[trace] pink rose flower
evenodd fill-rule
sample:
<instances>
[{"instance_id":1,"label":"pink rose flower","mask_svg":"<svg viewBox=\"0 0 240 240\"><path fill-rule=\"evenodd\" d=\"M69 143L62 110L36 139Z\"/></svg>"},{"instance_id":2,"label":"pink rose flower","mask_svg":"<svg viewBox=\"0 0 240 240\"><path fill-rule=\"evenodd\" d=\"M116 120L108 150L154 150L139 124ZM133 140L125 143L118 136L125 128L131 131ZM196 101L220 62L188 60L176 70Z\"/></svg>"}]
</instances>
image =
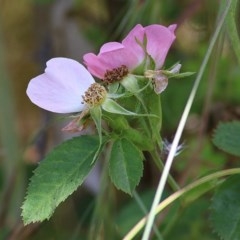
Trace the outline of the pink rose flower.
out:
<instances>
[{"instance_id":1,"label":"pink rose flower","mask_svg":"<svg viewBox=\"0 0 240 240\"><path fill-rule=\"evenodd\" d=\"M59 113L71 113L83 111L86 107L83 97L85 93L89 88L95 81L91 75L81 64L74 60L66 58L53 58L47 62L47 66L44 73L32 79L29 83L27 90L27 94L31 101L38 106L49 111Z\"/></svg>"},{"instance_id":2,"label":"pink rose flower","mask_svg":"<svg viewBox=\"0 0 240 240\"><path fill-rule=\"evenodd\" d=\"M116 73L123 72L122 77L129 72L131 72L143 63L149 55L155 63L155 69L160 69L163 65L167 54L175 38L174 32L176 28L175 24L168 27L161 26L156 24L145 27L139 24L134 27L122 42L122 43L115 42L111 42L107 43L102 46L98 55L91 53L85 54L83 58L86 65L89 71L95 76L103 80L108 77L109 73Z\"/></svg>"},{"instance_id":3,"label":"pink rose flower","mask_svg":"<svg viewBox=\"0 0 240 240\"><path fill-rule=\"evenodd\" d=\"M47 66L44 73L32 79L27 88L27 94L31 101L38 106L46 110L57 113L68 113L83 112L79 115L77 115L77 120L73 122L74 124L83 118L87 113L91 112L92 109L100 107L105 111L117 114L128 115L137 115L129 111L120 106L118 103L111 99L111 95L109 95L105 87L95 82L91 74L79 63L74 60L66 58L53 58L47 62Z\"/></svg>"}]
</instances>

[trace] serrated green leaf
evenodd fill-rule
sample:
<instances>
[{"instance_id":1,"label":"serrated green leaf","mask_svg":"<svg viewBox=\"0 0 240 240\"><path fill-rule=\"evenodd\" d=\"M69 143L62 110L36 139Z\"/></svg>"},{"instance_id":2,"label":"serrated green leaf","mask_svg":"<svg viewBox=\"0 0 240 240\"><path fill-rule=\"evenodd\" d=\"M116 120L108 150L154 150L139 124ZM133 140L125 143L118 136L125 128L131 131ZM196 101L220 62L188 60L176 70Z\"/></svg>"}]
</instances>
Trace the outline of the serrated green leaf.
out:
<instances>
[{"instance_id":1,"label":"serrated green leaf","mask_svg":"<svg viewBox=\"0 0 240 240\"><path fill-rule=\"evenodd\" d=\"M28 188L27 195L22 207L22 215L24 224L28 224L32 222L42 221L51 217L56 207L78 188L82 183L90 171L93 167L92 161L99 145L99 138L95 136L80 136L67 141L58 146L49 154L46 157L39 165L35 171Z\"/></svg>"},{"instance_id":2,"label":"serrated green leaf","mask_svg":"<svg viewBox=\"0 0 240 240\"><path fill-rule=\"evenodd\" d=\"M133 191L138 184L142 175L143 171L143 163L142 159L143 157L141 153L135 146L132 142L124 138L118 139L113 143L110 156L109 165L109 173L112 181L117 188L131 195Z\"/></svg>"},{"instance_id":3,"label":"serrated green leaf","mask_svg":"<svg viewBox=\"0 0 240 240\"><path fill-rule=\"evenodd\" d=\"M215 232L224 240L239 240L240 238L240 191L240 176L239 174L228 178L218 189L213 199L211 206L211 218L212 226Z\"/></svg>"},{"instance_id":4,"label":"serrated green leaf","mask_svg":"<svg viewBox=\"0 0 240 240\"><path fill-rule=\"evenodd\" d=\"M217 128L214 135L213 139L213 143L219 148L227 152L237 156L240 156L240 122L235 121L237 122L224 123L220 123Z\"/></svg>"}]
</instances>

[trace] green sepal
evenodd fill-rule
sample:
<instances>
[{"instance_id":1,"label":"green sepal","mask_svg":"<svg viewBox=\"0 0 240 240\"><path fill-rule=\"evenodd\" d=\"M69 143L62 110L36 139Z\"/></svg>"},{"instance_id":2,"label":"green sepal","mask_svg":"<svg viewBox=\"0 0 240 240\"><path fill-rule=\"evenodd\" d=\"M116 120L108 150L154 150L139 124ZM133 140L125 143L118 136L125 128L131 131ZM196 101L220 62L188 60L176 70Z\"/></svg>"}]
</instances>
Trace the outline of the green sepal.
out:
<instances>
[{"instance_id":1,"label":"green sepal","mask_svg":"<svg viewBox=\"0 0 240 240\"><path fill-rule=\"evenodd\" d=\"M195 74L195 72L190 72L178 73L174 74L176 73L172 73L166 70L161 70L162 74L169 78L182 78L190 76Z\"/></svg>"},{"instance_id":2,"label":"green sepal","mask_svg":"<svg viewBox=\"0 0 240 240\"><path fill-rule=\"evenodd\" d=\"M134 75L130 74L128 74L121 82L121 83L127 91L131 92L132 93L138 92L139 90L139 88L138 81Z\"/></svg>"},{"instance_id":3,"label":"green sepal","mask_svg":"<svg viewBox=\"0 0 240 240\"><path fill-rule=\"evenodd\" d=\"M152 55L147 54L147 58L146 62L145 69L155 69L156 67L156 65L154 59L150 56Z\"/></svg>"},{"instance_id":4,"label":"green sepal","mask_svg":"<svg viewBox=\"0 0 240 240\"><path fill-rule=\"evenodd\" d=\"M178 61L177 63L170 67L169 69L165 70L160 70L160 72L164 75L169 78L182 78L190 76L196 73L194 72L188 72L180 73L181 65Z\"/></svg>"},{"instance_id":5,"label":"green sepal","mask_svg":"<svg viewBox=\"0 0 240 240\"><path fill-rule=\"evenodd\" d=\"M97 150L92 162L96 162L94 161L96 160L101 149L102 143L102 110L100 106L96 106L98 107L94 107L90 109L90 114L94 122L95 123L99 138L99 145L98 150Z\"/></svg>"},{"instance_id":6,"label":"green sepal","mask_svg":"<svg viewBox=\"0 0 240 240\"><path fill-rule=\"evenodd\" d=\"M129 92L127 92L120 94L115 93L111 93L109 94L108 92L107 97L113 99L126 98L132 96L133 94Z\"/></svg>"},{"instance_id":7,"label":"green sepal","mask_svg":"<svg viewBox=\"0 0 240 240\"><path fill-rule=\"evenodd\" d=\"M160 134L162 123L162 113L161 100L161 96L157 94L156 95L150 87L146 89L142 95L141 93L141 98L143 102L146 109L145 111L148 113L150 113L155 115L159 118L148 118L148 122L146 126L146 130L144 131L148 131L150 130L152 138L152 142L157 142L157 143L160 147L162 144L162 142ZM150 124L150 126L147 125Z\"/></svg>"},{"instance_id":8,"label":"green sepal","mask_svg":"<svg viewBox=\"0 0 240 240\"><path fill-rule=\"evenodd\" d=\"M103 102L102 107L106 112L118 114L122 115L126 115L137 116L137 114L133 112L127 110L121 106L116 102L111 99L108 98Z\"/></svg>"},{"instance_id":9,"label":"green sepal","mask_svg":"<svg viewBox=\"0 0 240 240\"><path fill-rule=\"evenodd\" d=\"M160 118L156 115L152 114L147 114L135 113L127 110L120 105L116 102L111 99L107 98L102 105L103 110L105 110L107 112L117 114L131 116L149 117L156 118Z\"/></svg>"},{"instance_id":10,"label":"green sepal","mask_svg":"<svg viewBox=\"0 0 240 240\"><path fill-rule=\"evenodd\" d=\"M116 94L118 91L120 85L119 82L115 82L108 85L108 93L111 94Z\"/></svg>"},{"instance_id":11,"label":"green sepal","mask_svg":"<svg viewBox=\"0 0 240 240\"><path fill-rule=\"evenodd\" d=\"M147 82L144 86L143 85L140 89L139 86L134 89L133 87L132 90L133 90L131 93L130 89L126 89L128 88L125 89L128 90L123 93L109 93L107 94L108 98L114 99L127 98L133 96L138 96L138 94L145 90L151 83L151 81L147 80L145 81ZM137 78L135 77L134 77L135 79Z\"/></svg>"}]
</instances>

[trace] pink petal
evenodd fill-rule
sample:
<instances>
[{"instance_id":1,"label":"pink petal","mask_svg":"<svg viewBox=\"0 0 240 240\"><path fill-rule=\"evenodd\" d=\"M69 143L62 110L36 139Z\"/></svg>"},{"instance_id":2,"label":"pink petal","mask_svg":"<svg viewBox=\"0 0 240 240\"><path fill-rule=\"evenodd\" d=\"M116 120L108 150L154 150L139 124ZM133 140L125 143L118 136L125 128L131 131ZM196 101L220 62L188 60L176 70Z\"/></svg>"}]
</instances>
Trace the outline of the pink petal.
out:
<instances>
[{"instance_id":1,"label":"pink petal","mask_svg":"<svg viewBox=\"0 0 240 240\"><path fill-rule=\"evenodd\" d=\"M102 46L100 49L100 54L106 52L113 51L118 49L122 49L123 47L123 45L121 43L117 42L110 42L106 43L103 45Z\"/></svg>"},{"instance_id":2,"label":"pink petal","mask_svg":"<svg viewBox=\"0 0 240 240\"><path fill-rule=\"evenodd\" d=\"M80 64L74 60L69 59L65 58L53 58L47 62L47 67L44 73L32 79L29 84L27 90L27 94L31 101L38 106L49 111L60 113L69 113L82 111L86 107L82 102L82 96L91 84L94 83L94 80L88 71Z\"/></svg>"},{"instance_id":3,"label":"pink petal","mask_svg":"<svg viewBox=\"0 0 240 240\"><path fill-rule=\"evenodd\" d=\"M135 54L138 58L138 62L139 64L143 61L145 57L145 53L142 46L138 43L143 43L144 39L144 29L141 24L137 24L129 33L122 42L123 45L128 48L132 50L131 51L135 53Z\"/></svg>"},{"instance_id":4,"label":"pink petal","mask_svg":"<svg viewBox=\"0 0 240 240\"><path fill-rule=\"evenodd\" d=\"M175 31L177 27L177 24L173 24L169 26L168 29L174 34Z\"/></svg>"},{"instance_id":5,"label":"pink petal","mask_svg":"<svg viewBox=\"0 0 240 240\"><path fill-rule=\"evenodd\" d=\"M160 69L163 65L167 54L175 38L174 31L176 27L176 25L172 25L167 28L163 26L159 25L151 25L146 27L145 26L145 31L147 38L147 51L151 56L155 62L156 66L155 65L156 69Z\"/></svg>"},{"instance_id":6,"label":"pink petal","mask_svg":"<svg viewBox=\"0 0 240 240\"><path fill-rule=\"evenodd\" d=\"M122 67L120 66L124 65L130 70L134 69L138 63L138 59L137 56L128 49L121 44L119 43L108 43L104 45L103 45L98 55L96 55L92 53L85 54L83 58L86 65L89 71L92 74L97 77L101 79L103 79L105 74L107 70L111 70L115 68Z\"/></svg>"},{"instance_id":7,"label":"pink petal","mask_svg":"<svg viewBox=\"0 0 240 240\"><path fill-rule=\"evenodd\" d=\"M83 56L84 62L84 63L87 67L88 71L93 75L101 79L103 79L106 71L106 67L104 63L100 61L98 56L92 53L88 53Z\"/></svg>"},{"instance_id":8,"label":"pink petal","mask_svg":"<svg viewBox=\"0 0 240 240\"><path fill-rule=\"evenodd\" d=\"M124 47L121 43L115 42L107 42L109 43L105 43L100 49L100 51L98 55L91 53L86 54L83 56L84 62L86 65L89 71L92 74L97 77L101 79L103 79L106 72L106 71L111 69L114 68L112 62L108 62L106 58L105 60L103 56L102 58L102 54L106 53L107 55L112 54L116 54L114 53L118 50L121 51ZM116 63L115 66L116 68Z\"/></svg>"}]
</instances>

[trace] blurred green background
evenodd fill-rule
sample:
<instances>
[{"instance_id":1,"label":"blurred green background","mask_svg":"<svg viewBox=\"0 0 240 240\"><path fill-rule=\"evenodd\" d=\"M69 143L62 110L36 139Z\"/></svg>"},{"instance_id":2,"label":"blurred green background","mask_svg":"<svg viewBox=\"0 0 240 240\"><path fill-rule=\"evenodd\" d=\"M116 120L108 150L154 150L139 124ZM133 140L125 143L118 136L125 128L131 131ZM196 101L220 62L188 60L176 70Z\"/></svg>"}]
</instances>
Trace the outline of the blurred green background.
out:
<instances>
[{"instance_id":1,"label":"blurred green background","mask_svg":"<svg viewBox=\"0 0 240 240\"><path fill-rule=\"evenodd\" d=\"M174 23L179 24L176 33L177 37L166 60L165 66L169 67L180 60L183 71L197 72L206 52L210 38L216 26L220 0L172 0L166 1L152 0L0 0L0 175L0 239L18 240L33 239L121 239L128 230L143 216L135 200L116 190L108 183L107 189L100 191L99 178L101 166L96 169L90 180L62 204L58 208L51 219L40 224L32 224L24 227L21 220L21 205L24 199L28 182L33 170L48 151L65 139L72 136L61 133L62 122L57 115L45 112L32 104L26 95L26 88L29 81L44 70L46 61L52 57L61 56L75 59L82 63L83 54L89 52L98 52L99 48L104 42L121 40L137 23L145 25L156 23L168 26ZM239 166L237 159L216 149L211 142L212 132L220 121L240 120L240 68L229 40L228 29L224 27L215 47L202 81L184 132L183 141L185 145L184 151L177 157L173 167L172 173L178 183L183 186L195 179L210 172L226 168ZM168 226L169 217L157 219L161 224L160 231L164 232L165 239L218 239L204 219L208 216L208 204L211 198L210 194L186 209L174 210L168 209L164 216L169 212L182 216L182 221L172 221L172 226ZM162 137L171 141L192 86L195 76L184 79L170 79L168 89L162 93L163 122ZM145 161L145 169L143 178L138 189L143 201L149 206L160 174L152 162ZM94 210L95 203L104 198L102 209Z\"/></svg>"}]
</instances>

